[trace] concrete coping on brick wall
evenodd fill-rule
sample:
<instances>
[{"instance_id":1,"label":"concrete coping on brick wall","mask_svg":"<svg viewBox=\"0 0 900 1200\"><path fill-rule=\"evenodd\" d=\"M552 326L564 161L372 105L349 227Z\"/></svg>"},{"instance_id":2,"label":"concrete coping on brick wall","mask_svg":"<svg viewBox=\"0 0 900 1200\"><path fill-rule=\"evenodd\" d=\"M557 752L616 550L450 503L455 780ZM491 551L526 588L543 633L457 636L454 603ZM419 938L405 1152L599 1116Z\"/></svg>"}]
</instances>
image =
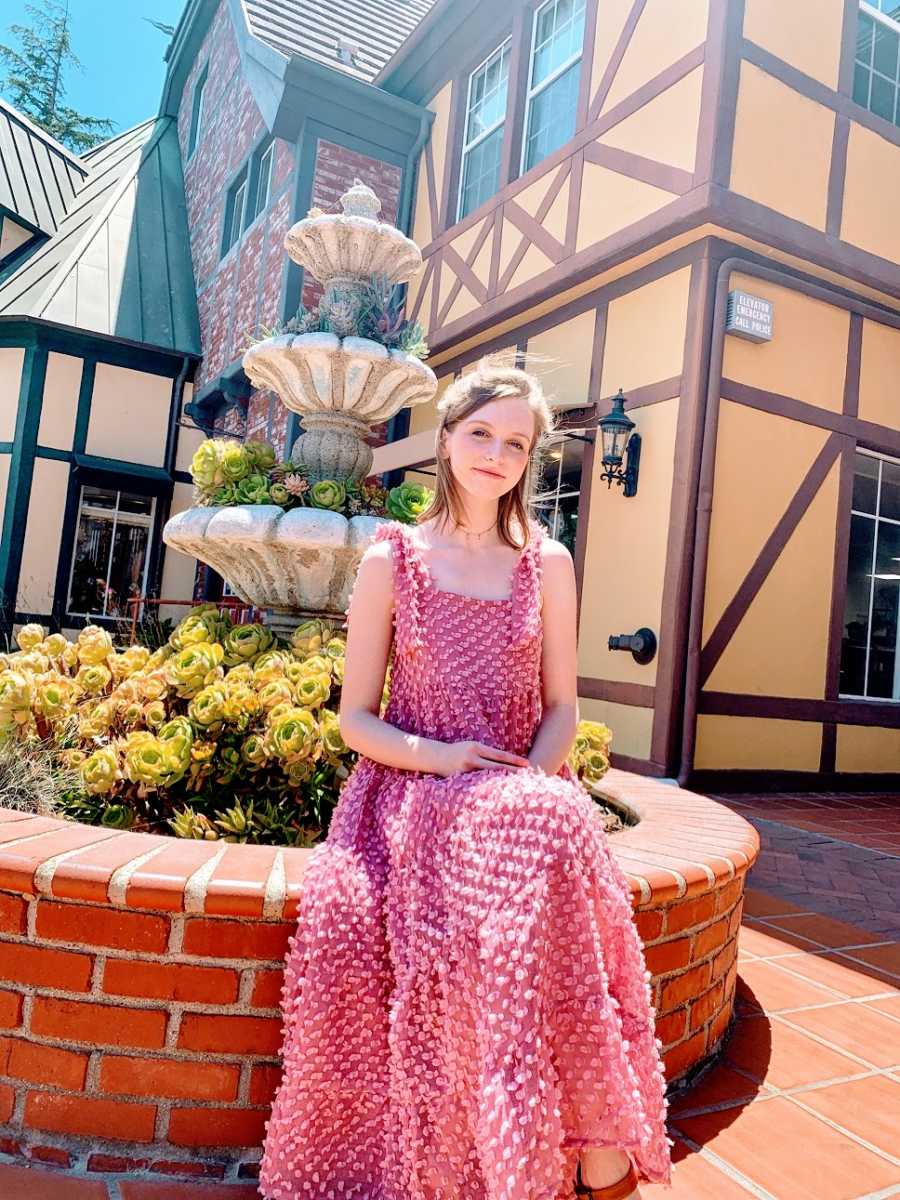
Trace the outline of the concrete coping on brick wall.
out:
<instances>
[{"instance_id":1,"label":"concrete coping on brick wall","mask_svg":"<svg viewBox=\"0 0 900 1200\"><path fill-rule=\"evenodd\" d=\"M238 1200L252 1195L268 1116L281 1073L283 968L311 850L196 841L89 826L0 808L0 1047L5 1061L0 1082L0 1192L8 1155L30 1166L47 1163L95 1197L157 1195L161 1173L177 1180L179 1198L209 1195L193 1178L216 1179ZM653 997L656 1033L668 1085L683 1088L718 1055L732 1018L745 878L759 851L759 838L750 823L710 799L665 783L610 768L597 790L614 806L636 814L640 822L610 836L611 850L628 879Z\"/></svg>"}]
</instances>

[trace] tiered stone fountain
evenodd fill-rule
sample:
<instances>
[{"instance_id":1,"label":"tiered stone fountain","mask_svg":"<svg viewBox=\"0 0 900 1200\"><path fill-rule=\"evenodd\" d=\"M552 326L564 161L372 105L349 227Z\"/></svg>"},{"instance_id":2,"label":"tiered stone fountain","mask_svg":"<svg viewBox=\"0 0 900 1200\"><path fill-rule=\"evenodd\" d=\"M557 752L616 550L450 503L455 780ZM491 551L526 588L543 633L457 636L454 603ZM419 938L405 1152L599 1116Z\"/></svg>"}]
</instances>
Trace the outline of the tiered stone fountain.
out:
<instances>
[{"instance_id":1,"label":"tiered stone fountain","mask_svg":"<svg viewBox=\"0 0 900 1200\"><path fill-rule=\"evenodd\" d=\"M335 332L275 335L258 343L245 352L243 366L253 386L273 390L289 410L301 415L304 431L291 449L291 461L303 468L311 483L324 479L360 483L372 471L373 451L363 440L373 425L387 420L402 408L426 402L437 392L435 373L418 358L357 335L363 288L372 275L383 275L393 284L406 283L423 264L418 246L398 229L377 219L382 205L371 189L358 182L341 197L342 213L310 215L291 227L284 242L290 257L324 285L321 307ZM267 623L283 634L309 615L343 619L360 558L384 518L368 515L350 516L311 507L287 509L270 505L194 506L169 519L162 534L166 544L213 567L242 599L268 612Z\"/></svg>"}]
</instances>

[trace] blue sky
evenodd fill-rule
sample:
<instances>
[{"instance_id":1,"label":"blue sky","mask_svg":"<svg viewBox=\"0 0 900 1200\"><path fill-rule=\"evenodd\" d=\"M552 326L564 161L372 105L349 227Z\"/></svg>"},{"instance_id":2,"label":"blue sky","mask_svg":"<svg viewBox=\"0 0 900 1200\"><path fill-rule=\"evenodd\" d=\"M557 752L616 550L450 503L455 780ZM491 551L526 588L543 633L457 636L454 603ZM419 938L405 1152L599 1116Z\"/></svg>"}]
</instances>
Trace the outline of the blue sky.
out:
<instances>
[{"instance_id":1,"label":"blue sky","mask_svg":"<svg viewBox=\"0 0 900 1200\"><path fill-rule=\"evenodd\" d=\"M186 0L70 0L72 48L82 63L84 70L70 69L66 77L66 102L85 115L112 119L118 131L129 128L157 112L165 71L163 57L168 41L167 36L141 18L148 17L172 25L176 25ZM8 31L10 24L30 24L26 11L26 0L0 0L0 43L18 45Z\"/></svg>"}]
</instances>

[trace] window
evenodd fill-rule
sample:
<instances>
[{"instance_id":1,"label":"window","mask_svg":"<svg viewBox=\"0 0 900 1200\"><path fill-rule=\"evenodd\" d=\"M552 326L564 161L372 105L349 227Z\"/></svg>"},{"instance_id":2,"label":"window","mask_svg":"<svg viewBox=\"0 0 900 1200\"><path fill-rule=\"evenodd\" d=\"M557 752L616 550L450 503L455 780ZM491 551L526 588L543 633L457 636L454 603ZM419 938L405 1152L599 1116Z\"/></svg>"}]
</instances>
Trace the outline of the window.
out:
<instances>
[{"instance_id":1,"label":"window","mask_svg":"<svg viewBox=\"0 0 900 1200\"><path fill-rule=\"evenodd\" d=\"M243 231L246 209L248 187L247 178L247 170L245 166L229 190L225 208L225 222L222 251L223 257L240 238Z\"/></svg>"},{"instance_id":2,"label":"window","mask_svg":"<svg viewBox=\"0 0 900 1200\"><path fill-rule=\"evenodd\" d=\"M535 505L535 514L549 536L563 543L574 557L577 531L578 513L585 443L561 432L553 436L544 460Z\"/></svg>"},{"instance_id":3,"label":"window","mask_svg":"<svg viewBox=\"0 0 900 1200\"><path fill-rule=\"evenodd\" d=\"M127 598L145 595L149 560L149 544L155 504L153 497L112 488L83 484L80 492L77 530L67 598L67 612L88 617L131 617Z\"/></svg>"},{"instance_id":4,"label":"window","mask_svg":"<svg viewBox=\"0 0 900 1200\"><path fill-rule=\"evenodd\" d=\"M463 150L462 155L457 220L461 219L498 191L507 101L510 43L508 39L469 76Z\"/></svg>"},{"instance_id":5,"label":"window","mask_svg":"<svg viewBox=\"0 0 900 1200\"><path fill-rule=\"evenodd\" d=\"M871 112L900 126L900 3L896 0L872 0L860 4L859 20L854 68L853 99Z\"/></svg>"},{"instance_id":6,"label":"window","mask_svg":"<svg viewBox=\"0 0 900 1200\"><path fill-rule=\"evenodd\" d=\"M585 0L548 0L535 11L529 71L522 162L522 171L526 172L573 136L575 129L585 17Z\"/></svg>"},{"instance_id":7,"label":"window","mask_svg":"<svg viewBox=\"0 0 900 1200\"><path fill-rule=\"evenodd\" d=\"M202 125L203 109L203 96L208 73L208 62L203 68L194 88L192 102L192 106L187 155L190 159L199 141Z\"/></svg>"},{"instance_id":8,"label":"window","mask_svg":"<svg viewBox=\"0 0 900 1200\"><path fill-rule=\"evenodd\" d=\"M857 451L852 500L847 589L842 641L839 693L845 697L900 700L900 647L898 643L898 597L900 593L900 460Z\"/></svg>"},{"instance_id":9,"label":"window","mask_svg":"<svg viewBox=\"0 0 900 1200\"><path fill-rule=\"evenodd\" d=\"M270 195L275 151L275 145L273 140L265 146L258 158L256 177L255 201L252 214L252 219L259 215L268 205Z\"/></svg>"}]
</instances>

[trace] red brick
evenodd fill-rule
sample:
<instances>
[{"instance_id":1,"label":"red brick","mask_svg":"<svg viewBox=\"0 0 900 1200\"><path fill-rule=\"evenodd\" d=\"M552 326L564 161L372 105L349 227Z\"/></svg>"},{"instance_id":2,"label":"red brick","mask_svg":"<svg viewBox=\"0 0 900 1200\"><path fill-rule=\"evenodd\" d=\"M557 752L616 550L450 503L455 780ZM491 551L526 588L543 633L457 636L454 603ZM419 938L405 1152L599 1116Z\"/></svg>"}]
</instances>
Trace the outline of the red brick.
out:
<instances>
[{"instance_id":1,"label":"red brick","mask_svg":"<svg viewBox=\"0 0 900 1200\"><path fill-rule=\"evenodd\" d=\"M205 1184L200 1187L191 1183L131 1180L120 1180L119 1185L121 1200L260 1200L259 1192L255 1185L239 1184Z\"/></svg>"},{"instance_id":2,"label":"red brick","mask_svg":"<svg viewBox=\"0 0 900 1200\"><path fill-rule=\"evenodd\" d=\"M177 1048L185 1050L214 1052L226 1054L278 1054L281 1048L281 1030L282 1024L280 1019L248 1016L234 1016L185 1013L182 1017Z\"/></svg>"},{"instance_id":3,"label":"red brick","mask_svg":"<svg viewBox=\"0 0 900 1200\"><path fill-rule=\"evenodd\" d=\"M147 1158L139 1158L101 1153L94 1153L89 1156L87 1163L87 1170L100 1173L137 1173L148 1168L151 1160Z\"/></svg>"},{"instance_id":4,"label":"red brick","mask_svg":"<svg viewBox=\"0 0 900 1200\"><path fill-rule=\"evenodd\" d=\"M14 942L0 942L0 977L7 981L81 992L89 990L93 963L93 956Z\"/></svg>"},{"instance_id":5,"label":"red brick","mask_svg":"<svg viewBox=\"0 0 900 1200\"><path fill-rule=\"evenodd\" d=\"M160 1160L153 1163L150 1168L154 1174L209 1179L224 1179L225 1168L224 1164L181 1160ZM199 1193L198 1200L199 1200L203 1193Z\"/></svg>"},{"instance_id":6,"label":"red brick","mask_svg":"<svg viewBox=\"0 0 900 1200\"><path fill-rule=\"evenodd\" d=\"M685 1041L679 1043L664 1054L663 1058L665 1078L671 1080L679 1075L703 1057L706 1047L706 1032L702 1030Z\"/></svg>"},{"instance_id":7,"label":"red brick","mask_svg":"<svg viewBox=\"0 0 900 1200\"><path fill-rule=\"evenodd\" d=\"M662 975L686 966L691 960L691 946L689 937L683 937L669 941L657 943L645 949L645 958L646 966L653 976Z\"/></svg>"},{"instance_id":8,"label":"red brick","mask_svg":"<svg viewBox=\"0 0 900 1200\"><path fill-rule=\"evenodd\" d=\"M110 994L136 996L154 999L175 1000L214 1004L230 1004L236 1002L240 978L236 971L225 968L211 968L173 963L154 963L131 960L108 959L105 965L102 985L104 991Z\"/></svg>"},{"instance_id":9,"label":"red brick","mask_svg":"<svg viewBox=\"0 0 900 1200\"><path fill-rule=\"evenodd\" d=\"M108 1200L108 1192L105 1182L98 1180L80 1180L67 1175L49 1171L37 1173L34 1168L0 1163L0 1196L14 1200L71 1200Z\"/></svg>"},{"instance_id":10,"label":"red brick","mask_svg":"<svg viewBox=\"0 0 900 1200\"><path fill-rule=\"evenodd\" d=\"M716 912L723 913L730 911L734 904L742 898L746 881L746 871L716 891L717 905Z\"/></svg>"},{"instance_id":11,"label":"red brick","mask_svg":"<svg viewBox=\"0 0 900 1200\"><path fill-rule=\"evenodd\" d=\"M36 933L40 938L147 953L164 953L168 945L169 919L159 916L115 910L98 905L85 905L44 900L37 906Z\"/></svg>"},{"instance_id":12,"label":"red brick","mask_svg":"<svg viewBox=\"0 0 900 1200\"><path fill-rule=\"evenodd\" d=\"M736 961L737 953L737 939L733 939L726 943L722 949L712 960L710 982L715 982L728 970L729 966Z\"/></svg>"},{"instance_id":13,"label":"red brick","mask_svg":"<svg viewBox=\"0 0 900 1200\"><path fill-rule=\"evenodd\" d=\"M47 1131L85 1136L99 1136L115 1140L152 1142L156 1115L156 1106L145 1104L127 1104L117 1100L96 1099L84 1096L69 1096L40 1091L29 1093L26 1099L24 1121L26 1126Z\"/></svg>"},{"instance_id":14,"label":"red brick","mask_svg":"<svg viewBox=\"0 0 900 1200\"><path fill-rule=\"evenodd\" d=\"M261 1145L265 1135L265 1122L268 1118L268 1110L259 1109L192 1109L174 1108L169 1118L168 1139L171 1144L185 1146L236 1147Z\"/></svg>"},{"instance_id":15,"label":"red brick","mask_svg":"<svg viewBox=\"0 0 900 1200\"><path fill-rule=\"evenodd\" d=\"M690 1028L692 1032L700 1028L716 1013L723 1003L724 993L723 983L721 980L695 999L690 1007Z\"/></svg>"},{"instance_id":16,"label":"red brick","mask_svg":"<svg viewBox=\"0 0 900 1200\"><path fill-rule=\"evenodd\" d=\"M164 1010L138 1009L36 996L32 1011L31 1026L33 1033L71 1041L81 1041L91 1045L115 1045L153 1049L164 1046L168 1016Z\"/></svg>"},{"instance_id":17,"label":"red brick","mask_svg":"<svg viewBox=\"0 0 900 1200\"><path fill-rule=\"evenodd\" d=\"M743 912L743 899L733 908L728 921L728 938L735 936L739 933Z\"/></svg>"},{"instance_id":18,"label":"red brick","mask_svg":"<svg viewBox=\"0 0 900 1200\"><path fill-rule=\"evenodd\" d=\"M666 1012L697 996L710 984L710 962L705 962L669 980L663 982L661 989L661 1001L659 1007L660 1011Z\"/></svg>"},{"instance_id":19,"label":"red brick","mask_svg":"<svg viewBox=\"0 0 900 1200\"><path fill-rule=\"evenodd\" d=\"M26 932L27 904L23 897L11 895L7 893L0 893L0 929L2 933L20 935Z\"/></svg>"},{"instance_id":20,"label":"red brick","mask_svg":"<svg viewBox=\"0 0 900 1200\"><path fill-rule=\"evenodd\" d=\"M89 1058L86 1054L31 1042L21 1038L1 1037L0 1042L0 1074L31 1082L48 1084L71 1091L81 1090L84 1086Z\"/></svg>"},{"instance_id":21,"label":"red brick","mask_svg":"<svg viewBox=\"0 0 900 1200\"><path fill-rule=\"evenodd\" d=\"M662 910L648 909L635 913L634 919L639 934L643 942L653 941L662 935L664 917Z\"/></svg>"},{"instance_id":22,"label":"red brick","mask_svg":"<svg viewBox=\"0 0 900 1200\"><path fill-rule=\"evenodd\" d=\"M183 949L184 954L213 958L255 959L282 961L286 956L292 929L289 923L265 924L242 921L196 917L185 922Z\"/></svg>"},{"instance_id":23,"label":"red brick","mask_svg":"<svg viewBox=\"0 0 900 1200\"><path fill-rule=\"evenodd\" d=\"M156 1059L125 1056L105 1055L101 1063L100 1074L100 1090L109 1093L142 1096L155 1096L177 1099L193 1099L213 1101L230 1101L236 1099L240 1075L240 1066L170 1059Z\"/></svg>"},{"instance_id":24,"label":"red brick","mask_svg":"<svg viewBox=\"0 0 900 1200\"><path fill-rule=\"evenodd\" d=\"M252 1104L261 1104L270 1105L282 1078L283 1072L281 1067L265 1065L255 1065L252 1069L251 1073L249 1091L249 1099Z\"/></svg>"},{"instance_id":25,"label":"red brick","mask_svg":"<svg viewBox=\"0 0 900 1200\"><path fill-rule=\"evenodd\" d=\"M708 892L684 901L668 906L665 910L665 929L667 934L678 932L702 924L712 918L716 911L716 893Z\"/></svg>"},{"instance_id":26,"label":"red brick","mask_svg":"<svg viewBox=\"0 0 900 1200\"><path fill-rule=\"evenodd\" d=\"M0 1083L0 1122L7 1122L11 1117L15 1104L16 1094L14 1089L9 1085L4 1083Z\"/></svg>"},{"instance_id":27,"label":"red brick","mask_svg":"<svg viewBox=\"0 0 900 1200\"><path fill-rule=\"evenodd\" d=\"M254 975L254 986L251 1001L251 1007L258 1007L279 1008L284 975L282 970L272 970L268 971L257 971Z\"/></svg>"},{"instance_id":28,"label":"red brick","mask_svg":"<svg viewBox=\"0 0 900 1200\"><path fill-rule=\"evenodd\" d=\"M687 1030L687 1008L683 1007L659 1017L655 1020L655 1035L665 1047L681 1039Z\"/></svg>"},{"instance_id":29,"label":"red brick","mask_svg":"<svg viewBox=\"0 0 900 1200\"><path fill-rule=\"evenodd\" d=\"M23 996L19 993L2 990L0 994L0 1028L15 1028L20 1026L22 1021Z\"/></svg>"},{"instance_id":30,"label":"red brick","mask_svg":"<svg viewBox=\"0 0 900 1200\"><path fill-rule=\"evenodd\" d=\"M699 961L724 945L729 935L728 930L729 918L723 918L699 931L696 935L693 958Z\"/></svg>"},{"instance_id":31,"label":"red brick","mask_svg":"<svg viewBox=\"0 0 900 1200\"><path fill-rule=\"evenodd\" d=\"M33 1161L43 1162L70 1169L74 1161L74 1157L66 1151L56 1147L46 1146L31 1146L28 1157Z\"/></svg>"}]
</instances>

